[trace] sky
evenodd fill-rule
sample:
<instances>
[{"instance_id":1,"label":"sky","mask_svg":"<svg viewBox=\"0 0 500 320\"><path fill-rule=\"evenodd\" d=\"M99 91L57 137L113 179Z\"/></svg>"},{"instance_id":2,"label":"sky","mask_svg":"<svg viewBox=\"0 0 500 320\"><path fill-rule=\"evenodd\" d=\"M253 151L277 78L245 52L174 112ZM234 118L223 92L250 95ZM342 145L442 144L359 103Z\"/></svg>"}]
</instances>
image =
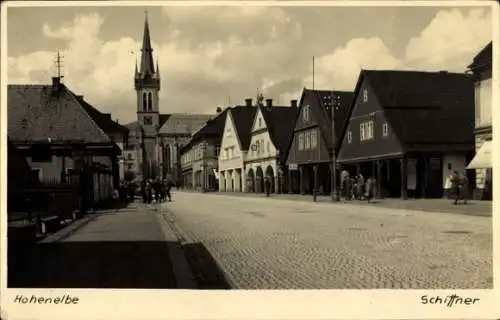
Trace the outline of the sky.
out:
<instances>
[{"instance_id":1,"label":"sky","mask_svg":"<svg viewBox=\"0 0 500 320\"><path fill-rule=\"evenodd\" d=\"M158 58L162 81L160 93L160 113L214 113L217 107L244 103L244 99L256 97L257 88L276 105L289 105L290 99L299 99L303 87L312 88L313 60L314 55L314 88L353 91L360 69L410 69L414 70L464 72L474 56L492 39L492 13L489 7L339 7L189 6L147 7L154 58ZM64 7L49 8L7 8L8 56L8 84L29 84L50 83L51 77L56 75L54 64L56 52L60 51L63 58L63 81L75 93L84 95L87 101L103 112L108 112L123 125L136 119L137 104L133 81L135 62L140 52L146 7Z\"/></svg>"}]
</instances>

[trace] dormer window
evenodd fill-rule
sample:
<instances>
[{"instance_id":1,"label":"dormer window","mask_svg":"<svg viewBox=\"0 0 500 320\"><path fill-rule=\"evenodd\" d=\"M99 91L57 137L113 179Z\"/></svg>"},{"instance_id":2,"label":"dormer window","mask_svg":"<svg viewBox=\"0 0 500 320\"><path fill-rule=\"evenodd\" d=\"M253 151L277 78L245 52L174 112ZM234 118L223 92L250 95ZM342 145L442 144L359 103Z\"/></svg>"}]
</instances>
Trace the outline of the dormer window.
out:
<instances>
[{"instance_id":1,"label":"dormer window","mask_svg":"<svg viewBox=\"0 0 500 320\"><path fill-rule=\"evenodd\" d=\"M347 133L347 140L348 144L352 143L352 133L350 129Z\"/></svg>"},{"instance_id":2,"label":"dormer window","mask_svg":"<svg viewBox=\"0 0 500 320\"><path fill-rule=\"evenodd\" d=\"M385 137L389 136L388 135L388 124L386 123L384 123L382 127L382 135Z\"/></svg>"},{"instance_id":3,"label":"dormer window","mask_svg":"<svg viewBox=\"0 0 500 320\"><path fill-rule=\"evenodd\" d=\"M365 89L363 91L363 101L364 103L368 102L368 91L369 90Z\"/></svg>"},{"instance_id":4,"label":"dormer window","mask_svg":"<svg viewBox=\"0 0 500 320\"><path fill-rule=\"evenodd\" d=\"M261 128L262 124L262 120L260 117L258 120L258 127Z\"/></svg>"}]
</instances>

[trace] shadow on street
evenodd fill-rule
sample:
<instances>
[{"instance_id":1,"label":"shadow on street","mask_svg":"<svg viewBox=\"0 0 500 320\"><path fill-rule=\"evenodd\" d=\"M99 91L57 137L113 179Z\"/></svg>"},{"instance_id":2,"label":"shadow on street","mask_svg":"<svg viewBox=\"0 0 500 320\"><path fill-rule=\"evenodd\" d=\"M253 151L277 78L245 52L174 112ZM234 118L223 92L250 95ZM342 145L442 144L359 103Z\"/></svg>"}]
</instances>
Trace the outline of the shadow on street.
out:
<instances>
[{"instance_id":1,"label":"shadow on street","mask_svg":"<svg viewBox=\"0 0 500 320\"><path fill-rule=\"evenodd\" d=\"M8 288L78 288L153 289L183 289L177 287L175 277L169 256L168 247L174 243L148 241L150 242L61 242L36 244L22 243L9 243L8 262ZM229 289L230 287L223 274L206 248L201 244L190 244L183 247L188 262L194 274L199 289Z\"/></svg>"},{"instance_id":2,"label":"shadow on street","mask_svg":"<svg viewBox=\"0 0 500 320\"><path fill-rule=\"evenodd\" d=\"M223 272L220 268L204 245L200 243L194 243L190 244L187 244L182 247L185 253L186 258L198 283L198 289L231 289L231 286L227 280Z\"/></svg>"},{"instance_id":3,"label":"shadow on street","mask_svg":"<svg viewBox=\"0 0 500 320\"><path fill-rule=\"evenodd\" d=\"M8 286L20 288L96 288L171 289L176 288L175 280L170 261L166 242L61 242L57 243L46 243L9 249L8 272Z\"/></svg>"}]
</instances>

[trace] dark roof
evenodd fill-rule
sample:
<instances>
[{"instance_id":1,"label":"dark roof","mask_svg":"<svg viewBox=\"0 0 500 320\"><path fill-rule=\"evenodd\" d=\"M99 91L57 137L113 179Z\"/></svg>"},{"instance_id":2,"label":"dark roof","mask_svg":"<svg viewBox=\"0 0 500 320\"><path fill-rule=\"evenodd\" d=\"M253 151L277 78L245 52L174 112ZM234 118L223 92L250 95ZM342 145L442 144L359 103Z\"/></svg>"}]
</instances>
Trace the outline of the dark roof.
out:
<instances>
[{"instance_id":1,"label":"dark roof","mask_svg":"<svg viewBox=\"0 0 500 320\"><path fill-rule=\"evenodd\" d=\"M83 141L87 143L111 143L109 136L96 124L76 98L63 84L60 85L58 94L54 94L52 85L8 85L8 135L14 143L45 141L50 138L54 141Z\"/></svg>"},{"instance_id":2,"label":"dark roof","mask_svg":"<svg viewBox=\"0 0 500 320\"><path fill-rule=\"evenodd\" d=\"M280 161L284 161L286 158L287 150L293 137L295 123L298 111L298 108L286 106L273 106L271 107L261 106L261 111L267 126L270 137L274 145L280 152Z\"/></svg>"},{"instance_id":3,"label":"dark roof","mask_svg":"<svg viewBox=\"0 0 500 320\"><path fill-rule=\"evenodd\" d=\"M355 93L359 91L362 80L366 78L384 111L385 116L392 129L397 135L401 143L410 144L429 143L433 144L448 143L469 143L473 141L474 118L474 92L472 79L469 75L457 73L440 72L363 70L360 74ZM353 110L354 102L349 112L349 117ZM348 126L344 125L343 135Z\"/></svg>"},{"instance_id":4,"label":"dark roof","mask_svg":"<svg viewBox=\"0 0 500 320\"><path fill-rule=\"evenodd\" d=\"M180 151L182 153L187 149L191 147L194 143L206 137L215 137L219 139L222 139L226 118L227 113L230 108L226 108L215 116L214 118L208 120L205 125L195 132L193 134L191 138L186 145L183 146Z\"/></svg>"},{"instance_id":5,"label":"dark roof","mask_svg":"<svg viewBox=\"0 0 500 320\"><path fill-rule=\"evenodd\" d=\"M485 66L491 68L492 64L492 42L490 42L473 58L473 62L467 67L473 70L474 69Z\"/></svg>"},{"instance_id":6,"label":"dark roof","mask_svg":"<svg viewBox=\"0 0 500 320\"><path fill-rule=\"evenodd\" d=\"M75 95L75 98L79 101L81 105L89 115L104 132L108 134L118 133L123 134L128 134L129 130L128 128L116 122L111 119L111 114L104 114L84 100Z\"/></svg>"},{"instance_id":7,"label":"dark roof","mask_svg":"<svg viewBox=\"0 0 500 320\"><path fill-rule=\"evenodd\" d=\"M235 129L238 135L241 145L242 150L248 150L250 144L251 136L251 129L253 122L257 109L256 107L240 106L235 106L230 109L230 111L234 121Z\"/></svg>"}]
</instances>

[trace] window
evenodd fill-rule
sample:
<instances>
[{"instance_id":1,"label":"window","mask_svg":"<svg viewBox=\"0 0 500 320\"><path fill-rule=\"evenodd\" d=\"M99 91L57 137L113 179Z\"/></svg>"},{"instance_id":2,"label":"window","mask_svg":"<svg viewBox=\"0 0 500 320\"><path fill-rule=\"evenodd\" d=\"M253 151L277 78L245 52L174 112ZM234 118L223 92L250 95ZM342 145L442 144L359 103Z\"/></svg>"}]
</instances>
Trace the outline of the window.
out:
<instances>
[{"instance_id":1,"label":"window","mask_svg":"<svg viewBox=\"0 0 500 320\"><path fill-rule=\"evenodd\" d=\"M311 148L316 148L317 146L317 130L315 129L314 128L311 132Z\"/></svg>"},{"instance_id":2,"label":"window","mask_svg":"<svg viewBox=\"0 0 500 320\"><path fill-rule=\"evenodd\" d=\"M347 133L347 142L350 144L352 141L352 132L349 130Z\"/></svg>"},{"instance_id":3,"label":"window","mask_svg":"<svg viewBox=\"0 0 500 320\"><path fill-rule=\"evenodd\" d=\"M215 156L218 157L219 157L220 151L220 147L216 147L215 150Z\"/></svg>"},{"instance_id":4,"label":"window","mask_svg":"<svg viewBox=\"0 0 500 320\"><path fill-rule=\"evenodd\" d=\"M307 122L308 120L309 122L310 116L310 107L311 106L308 105L304 106L303 111L303 120Z\"/></svg>"},{"instance_id":5,"label":"window","mask_svg":"<svg viewBox=\"0 0 500 320\"><path fill-rule=\"evenodd\" d=\"M260 117L258 120L258 128L261 128L262 124L262 120Z\"/></svg>"},{"instance_id":6,"label":"window","mask_svg":"<svg viewBox=\"0 0 500 320\"><path fill-rule=\"evenodd\" d=\"M128 160L132 160L132 154L130 153L129 152L127 156Z\"/></svg>"},{"instance_id":7,"label":"window","mask_svg":"<svg viewBox=\"0 0 500 320\"><path fill-rule=\"evenodd\" d=\"M374 122L372 121L366 121L368 122L361 123L360 126L360 140L366 140L373 139L374 135L373 134L373 126Z\"/></svg>"},{"instance_id":8,"label":"window","mask_svg":"<svg viewBox=\"0 0 500 320\"><path fill-rule=\"evenodd\" d=\"M152 111L152 94L150 91L148 94L148 111Z\"/></svg>"},{"instance_id":9,"label":"window","mask_svg":"<svg viewBox=\"0 0 500 320\"><path fill-rule=\"evenodd\" d=\"M258 152L256 152L258 156L260 153L260 141L256 141L256 150Z\"/></svg>"},{"instance_id":10,"label":"window","mask_svg":"<svg viewBox=\"0 0 500 320\"><path fill-rule=\"evenodd\" d=\"M364 103L368 102L368 91L369 90L365 89L363 91L363 102L366 102Z\"/></svg>"},{"instance_id":11,"label":"window","mask_svg":"<svg viewBox=\"0 0 500 320\"><path fill-rule=\"evenodd\" d=\"M267 153L271 152L270 151L270 142L267 142Z\"/></svg>"},{"instance_id":12,"label":"window","mask_svg":"<svg viewBox=\"0 0 500 320\"><path fill-rule=\"evenodd\" d=\"M128 164L128 169L130 172L133 168L133 164Z\"/></svg>"},{"instance_id":13,"label":"window","mask_svg":"<svg viewBox=\"0 0 500 320\"><path fill-rule=\"evenodd\" d=\"M145 116L143 119L144 125L152 125L152 117L150 116Z\"/></svg>"},{"instance_id":14,"label":"window","mask_svg":"<svg viewBox=\"0 0 500 320\"><path fill-rule=\"evenodd\" d=\"M304 137L303 132L300 132L298 135L298 148L299 150L303 150L304 148Z\"/></svg>"},{"instance_id":15,"label":"window","mask_svg":"<svg viewBox=\"0 0 500 320\"><path fill-rule=\"evenodd\" d=\"M306 131L305 134L305 149L310 149L310 140L311 136L310 133L311 133L310 131Z\"/></svg>"},{"instance_id":16,"label":"window","mask_svg":"<svg viewBox=\"0 0 500 320\"><path fill-rule=\"evenodd\" d=\"M384 137L388 136L388 124L386 123L384 123L382 129L382 134Z\"/></svg>"},{"instance_id":17,"label":"window","mask_svg":"<svg viewBox=\"0 0 500 320\"><path fill-rule=\"evenodd\" d=\"M228 152L229 152L227 147L226 149L225 147L224 152L224 159L228 159Z\"/></svg>"},{"instance_id":18,"label":"window","mask_svg":"<svg viewBox=\"0 0 500 320\"><path fill-rule=\"evenodd\" d=\"M142 102L143 107L143 111L147 111L147 94L145 93L143 93L143 102L142 100L143 104Z\"/></svg>"}]
</instances>

